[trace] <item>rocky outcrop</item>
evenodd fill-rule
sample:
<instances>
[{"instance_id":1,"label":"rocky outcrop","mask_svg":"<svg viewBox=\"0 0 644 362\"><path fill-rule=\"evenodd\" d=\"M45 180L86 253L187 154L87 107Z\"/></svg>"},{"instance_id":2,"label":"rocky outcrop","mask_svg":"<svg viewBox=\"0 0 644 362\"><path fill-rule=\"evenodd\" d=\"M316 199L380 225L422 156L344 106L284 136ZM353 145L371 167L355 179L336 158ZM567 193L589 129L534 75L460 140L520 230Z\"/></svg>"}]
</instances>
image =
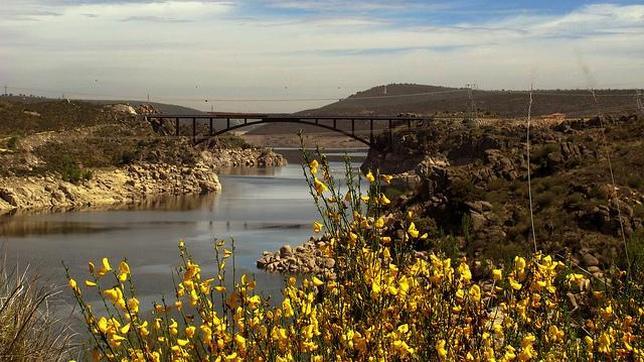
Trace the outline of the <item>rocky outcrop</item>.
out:
<instances>
[{"instance_id":1,"label":"rocky outcrop","mask_svg":"<svg viewBox=\"0 0 644 362\"><path fill-rule=\"evenodd\" d=\"M62 180L56 176L34 177L11 177L0 180L0 214L20 210L44 211L51 210L63 210L138 203L150 198L167 195L199 194L222 190L216 172L211 166L201 163L191 167L185 167L163 164L143 164L130 165L124 168L108 170L95 170L91 179L76 184Z\"/></svg>"},{"instance_id":2,"label":"rocky outcrop","mask_svg":"<svg viewBox=\"0 0 644 362\"><path fill-rule=\"evenodd\" d=\"M324 275L326 279L334 279L336 275L332 272L335 265L335 260L325 256L322 250L326 245L326 241L312 238L301 246L293 248L289 245L282 246L279 251L275 252L264 251L262 255L257 261L257 268L272 272L295 273L313 273L317 275Z\"/></svg>"},{"instance_id":3,"label":"rocky outcrop","mask_svg":"<svg viewBox=\"0 0 644 362\"><path fill-rule=\"evenodd\" d=\"M276 153L269 149L259 148L233 148L231 149L219 149L211 151L212 155L210 158L215 166L218 168L233 167L277 167L286 166L287 160L280 154Z\"/></svg>"}]
</instances>

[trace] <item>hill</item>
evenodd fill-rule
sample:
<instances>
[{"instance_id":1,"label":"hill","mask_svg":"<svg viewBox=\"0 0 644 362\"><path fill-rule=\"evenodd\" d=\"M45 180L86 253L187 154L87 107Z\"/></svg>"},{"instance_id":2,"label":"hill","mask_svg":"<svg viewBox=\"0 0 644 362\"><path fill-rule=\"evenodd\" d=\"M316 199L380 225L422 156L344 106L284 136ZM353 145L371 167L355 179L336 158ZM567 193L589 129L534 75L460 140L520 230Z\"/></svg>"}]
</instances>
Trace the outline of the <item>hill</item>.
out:
<instances>
[{"instance_id":1,"label":"hill","mask_svg":"<svg viewBox=\"0 0 644 362\"><path fill-rule=\"evenodd\" d=\"M486 118L499 119L525 117L529 101L529 95L527 91L467 89L415 84L392 84L384 86L378 86L352 95L347 98L316 109L306 110L296 113L304 115L359 115L363 116L374 115L396 115L408 113L439 118L455 118L461 120L472 117L477 119ZM636 112L635 90L597 90L595 94L597 99L597 104L590 91L578 90L538 90L533 93L532 116L544 116L554 114L566 118L577 118L593 116L599 113L612 114L627 114ZM249 131L248 135L278 135L295 134L300 128L306 133L319 133L325 131L320 128L289 124L271 124Z\"/></svg>"},{"instance_id":2,"label":"hill","mask_svg":"<svg viewBox=\"0 0 644 362\"><path fill-rule=\"evenodd\" d=\"M156 103L149 103L136 101L90 100L65 100L37 97L11 96L0 96L0 135L27 134L45 131L52 131L105 124L114 120L114 114L104 106L118 104L127 104L139 108L144 105L150 105L158 112L171 115L180 114L203 114L199 110L170 104Z\"/></svg>"},{"instance_id":3,"label":"hill","mask_svg":"<svg viewBox=\"0 0 644 362\"><path fill-rule=\"evenodd\" d=\"M299 112L308 115L325 115L329 114L352 115L358 114L363 115L377 114L382 115L396 115L402 113L416 113L422 115L462 114L467 115L473 110L479 117L522 117L526 114L529 98L528 91L500 90L471 90L471 101L469 88L452 88L413 84L392 84L385 86L379 86L355 94L343 100L316 109ZM562 113L573 117L594 115L598 110L591 92L587 90L536 90L533 95L534 99L532 112L535 116ZM632 112L637 108L634 100L635 90L597 90L595 94L603 111Z\"/></svg>"}]
</instances>

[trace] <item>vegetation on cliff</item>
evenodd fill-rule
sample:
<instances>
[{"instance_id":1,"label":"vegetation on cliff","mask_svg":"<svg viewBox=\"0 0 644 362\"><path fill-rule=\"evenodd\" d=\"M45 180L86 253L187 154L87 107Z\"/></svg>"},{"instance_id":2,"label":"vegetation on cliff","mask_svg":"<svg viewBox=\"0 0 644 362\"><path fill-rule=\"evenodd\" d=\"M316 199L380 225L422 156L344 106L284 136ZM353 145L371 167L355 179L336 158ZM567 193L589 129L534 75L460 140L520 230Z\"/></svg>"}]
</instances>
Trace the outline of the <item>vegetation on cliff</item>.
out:
<instances>
[{"instance_id":1,"label":"vegetation on cliff","mask_svg":"<svg viewBox=\"0 0 644 362\"><path fill-rule=\"evenodd\" d=\"M421 217L419 223L434 235L443 236L428 243L427 248L441 248L445 251L508 261L518 254L526 255L533 250L528 194L525 120L481 120L478 125L438 119L434 123L413 132L401 131L393 135L395 141L390 144L385 136L371 152L363 168L379 168L396 175L393 185L387 192L402 212L411 208ZM623 261L622 225L626 240L632 248L641 250L644 243L643 223L644 219L644 122L638 115L610 117L562 120L536 119L531 132L531 174L535 233L540 247L546 252L564 255L569 254L594 272L603 266ZM611 170L615 178L616 186L611 181Z\"/></svg>"}]
</instances>

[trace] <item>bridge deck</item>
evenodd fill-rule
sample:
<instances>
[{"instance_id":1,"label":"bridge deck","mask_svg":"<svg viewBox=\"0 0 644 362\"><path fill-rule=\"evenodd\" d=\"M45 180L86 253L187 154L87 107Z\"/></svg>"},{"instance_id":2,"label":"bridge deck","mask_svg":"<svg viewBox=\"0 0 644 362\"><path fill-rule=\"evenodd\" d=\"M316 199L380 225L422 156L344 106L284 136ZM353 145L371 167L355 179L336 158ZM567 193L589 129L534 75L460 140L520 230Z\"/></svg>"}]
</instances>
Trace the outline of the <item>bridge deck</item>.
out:
<instances>
[{"instance_id":1,"label":"bridge deck","mask_svg":"<svg viewBox=\"0 0 644 362\"><path fill-rule=\"evenodd\" d=\"M328 115L324 116L270 113L224 113L214 113L168 115L164 114L155 114L145 115L149 119L156 119L162 122L166 120L174 121L176 137L180 135L181 122L192 122L192 135L193 142L197 143L209 138L237 129L249 126L270 123L296 123L328 129L345 135L361 142L371 147L374 143L374 123L384 123L384 127L379 127L380 130L384 129L389 131L390 139L392 131L396 126L405 125L410 129L414 123L431 119L427 118L399 115L401 116L370 116ZM356 131L356 124L365 126L368 122L369 128L369 139L363 138ZM208 130L206 134L199 134L197 124L203 120L208 120ZM215 129L213 120L226 120L226 127L221 129ZM231 121L242 121L242 123L231 123ZM319 121L332 121L323 123ZM343 125L347 127L338 127Z\"/></svg>"}]
</instances>

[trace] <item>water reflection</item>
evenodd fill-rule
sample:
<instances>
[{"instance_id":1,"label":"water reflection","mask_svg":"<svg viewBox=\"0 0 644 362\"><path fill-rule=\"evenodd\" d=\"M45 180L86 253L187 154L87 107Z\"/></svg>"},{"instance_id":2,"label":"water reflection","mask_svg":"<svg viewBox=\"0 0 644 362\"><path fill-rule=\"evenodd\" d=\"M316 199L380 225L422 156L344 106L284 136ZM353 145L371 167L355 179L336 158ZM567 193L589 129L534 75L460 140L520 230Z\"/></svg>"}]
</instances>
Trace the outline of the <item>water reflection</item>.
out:
<instances>
[{"instance_id":1,"label":"water reflection","mask_svg":"<svg viewBox=\"0 0 644 362\"><path fill-rule=\"evenodd\" d=\"M64 213L20 215L0 217L0 241L6 248L10 265L26 265L60 285L65 284L62 260L79 279L87 275L87 260L97 261L105 255L115 261L126 257L131 266L143 307L150 308L153 301L159 301L162 295L173 296L172 271L179 261L176 247L178 239L184 239L195 260L203 265L204 274L214 273L213 241L217 238L236 241L237 273L253 273L258 281L258 292L279 298L283 280L282 275L266 273L255 268L255 261L264 250L275 250L284 244L297 245L311 236L311 222L318 218L299 164L292 164L286 167L260 169L242 168L225 170L219 175L224 190L219 194L166 198L151 200L141 205L116 210L78 211ZM332 173L339 178L345 173L342 163L332 163ZM70 293L63 293L66 304L73 305Z\"/></svg>"},{"instance_id":2,"label":"water reflection","mask_svg":"<svg viewBox=\"0 0 644 362\"><path fill-rule=\"evenodd\" d=\"M22 213L11 215L0 215L0 236L4 237L15 236L41 235L102 232L115 227L114 225L99 225L92 222L67 220L60 220L57 216L41 212ZM113 211L118 210L122 211L153 210L160 212L167 211L185 211L212 207L215 203L220 194L209 194L198 197L192 196L185 196L165 197L146 200L134 205L123 205L100 209L100 211ZM97 213L98 209L84 209L76 212L91 213Z\"/></svg>"}]
</instances>

